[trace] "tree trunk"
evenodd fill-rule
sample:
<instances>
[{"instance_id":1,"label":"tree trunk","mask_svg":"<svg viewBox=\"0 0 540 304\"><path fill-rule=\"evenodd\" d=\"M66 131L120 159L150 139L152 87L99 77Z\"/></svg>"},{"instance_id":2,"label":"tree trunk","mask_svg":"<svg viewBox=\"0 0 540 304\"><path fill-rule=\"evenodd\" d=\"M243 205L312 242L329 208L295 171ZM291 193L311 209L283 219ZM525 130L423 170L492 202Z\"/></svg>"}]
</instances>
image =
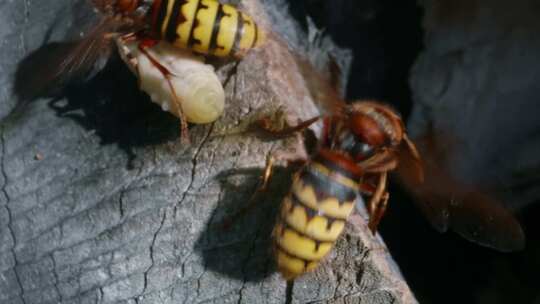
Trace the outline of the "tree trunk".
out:
<instances>
[{"instance_id":1,"label":"tree trunk","mask_svg":"<svg viewBox=\"0 0 540 304\"><path fill-rule=\"evenodd\" d=\"M0 258L0 303L388 303L415 303L414 298L380 238L371 236L361 218L359 225L349 227L321 268L288 285L274 270L269 243L274 215L289 184L290 171L279 168L268 192L259 197L259 204L227 230L219 224L247 203L255 188L267 154L273 149L289 147L294 140L267 140L242 131L248 123L262 114L284 109L294 121L313 117L317 112L291 55L282 44L271 42L266 46L252 52L237 64L229 63L219 68L227 96L226 114L215 123L190 127L192 145L182 145L178 139L178 121L152 104L137 88L136 80L121 62L112 60L105 70L85 84L71 86L62 99L37 101L29 105L22 118L2 126L1 135ZM1 112L4 116L16 102L11 90L17 62L38 47L53 26L52 38L59 37L68 27L56 18L69 16L78 8L70 1L27 1L2 2L2 49L0 78L2 94ZM246 10L268 25L270 18L278 31L294 40L304 36L300 28L291 20L283 1L242 1ZM335 50L326 42L323 51ZM311 55L322 50L313 48Z\"/></svg>"}]
</instances>

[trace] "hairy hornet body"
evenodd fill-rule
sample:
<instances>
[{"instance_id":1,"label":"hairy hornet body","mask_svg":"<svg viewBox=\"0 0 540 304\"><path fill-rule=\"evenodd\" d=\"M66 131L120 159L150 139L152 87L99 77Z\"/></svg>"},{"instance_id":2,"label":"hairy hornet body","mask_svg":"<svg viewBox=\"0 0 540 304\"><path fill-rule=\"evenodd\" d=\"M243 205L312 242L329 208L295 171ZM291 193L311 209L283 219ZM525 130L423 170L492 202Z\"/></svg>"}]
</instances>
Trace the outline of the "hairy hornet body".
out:
<instances>
[{"instance_id":1,"label":"hairy hornet body","mask_svg":"<svg viewBox=\"0 0 540 304\"><path fill-rule=\"evenodd\" d=\"M98 12L98 20L80 40L54 45L54 54L45 51L44 62L31 62L40 60L39 56L28 59L28 69L19 69L16 84L16 91L22 101L27 101L59 89L66 83L77 78L86 78L100 68L97 63L105 62L116 42L120 47L129 46L131 54L135 54L139 61L149 62L152 66L137 74L144 76L158 71L163 75L154 77L164 83L142 88L151 96L162 95L169 98L160 98L159 103L172 106L166 109L181 120L182 139L188 140L187 122L206 123L216 119L222 111L213 105L206 107L183 105L182 97L187 95L200 96L206 95L178 92L170 93L180 86L175 85L175 81L185 76L176 74L167 64L162 64L166 58L182 57L175 54L174 50L166 51L171 56L159 55L164 49L163 42L169 43L173 48L190 51L201 55L232 58L241 58L247 51L263 43L264 35L252 18L231 5L222 4L216 0L90 0ZM206 109L208 113L193 113L199 109ZM154 47L158 48L157 52L150 51ZM136 41L137 51L132 47ZM186 108L191 112L186 115ZM206 101L202 99L199 104Z\"/></svg>"},{"instance_id":2,"label":"hairy hornet body","mask_svg":"<svg viewBox=\"0 0 540 304\"><path fill-rule=\"evenodd\" d=\"M95 5L103 11L115 15L121 15L131 19L136 23L144 23L143 30L154 39L166 41L179 48L188 49L200 54L221 57L241 57L249 50L262 44L265 36L260 27L254 22L253 18L231 5L223 4L216 0L135 0L99 1L95 0Z\"/></svg>"},{"instance_id":3,"label":"hairy hornet body","mask_svg":"<svg viewBox=\"0 0 540 304\"><path fill-rule=\"evenodd\" d=\"M321 259L327 255L344 229L347 219L353 210L358 189L358 181L361 176L349 168L337 165L332 159L341 157L329 150L321 150L307 165L294 175L292 187L289 193L282 202L280 213L274 230L275 246L274 250L278 268L285 278L290 279L307 271L315 269Z\"/></svg>"},{"instance_id":4,"label":"hairy hornet body","mask_svg":"<svg viewBox=\"0 0 540 304\"><path fill-rule=\"evenodd\" d=\"M525 242L524 232L515 217L490 195L479 190L473 185L468 185L450 175L444 165L448 158L444 156L452 146L452 139L434 131L416 139L422 158L416 146L409 138L400 116L388 106L372 101L359 101L348 104L340 97L336 89L337 85L321 74L300 55L296 60L312 96L329 114L301 122L297 125L276 130L271 127L272 119L267 117L258 121L259 129L277 137L283 137L304 129L319 119L323 119L323 128L316 151L310 157L302 148L296 153L287 152L280 154L273 152L268 159L259 191L266 189L274 159L304 163L303 167L294 174L291 189L282 202L272 236L274 257L279 271L285 279L290 280L316 268L322 259L330 252L352 213L357 200L366 198L369 217L368 228L374 233L387 208L389 194L386 190L388 172L395 172L399 180L416 197L414 201L434 227L441 232L451 229L472 242L504 252L523 249Z\"/></svg>"},{"instance_id":5,"label":"hairy hornet body","mask_svg":"<svg viewBox=\"0 0 540 304\"><path fill-rule=\"evenodd\" d=\"M240 57L250 49L260 45L263 40L263 33L252 18L231 5L223 4L215 0L154 0L150 12L151 32L161 39L181 48L187 48L201 54L223 57Z\"/></svg>"},{"instance_id":6,"label":"hairy hornet body","mask_svg":"<svg viewBox=\"0 0 540 304\"><path fill-rule=\"evenodd\" d=\"M396 168L397 164L396 152L403 142L417 158L416 149L406 136L403 124L399 116L387 106L373 102L357 102L345 108L345 113L325 117L322 137L318 150L310 158L299 172L295 173L291 190L282 203L278 219L273 233L275 257L279 271L288 280L314 269L322 258L328 254L343 231L348 218L354 209L356 199L361 192L371 197L368 207L370 218L369 228L374 231L384 212L389 196L385 189L387 172Z\"/></svg>"}]
</instances>

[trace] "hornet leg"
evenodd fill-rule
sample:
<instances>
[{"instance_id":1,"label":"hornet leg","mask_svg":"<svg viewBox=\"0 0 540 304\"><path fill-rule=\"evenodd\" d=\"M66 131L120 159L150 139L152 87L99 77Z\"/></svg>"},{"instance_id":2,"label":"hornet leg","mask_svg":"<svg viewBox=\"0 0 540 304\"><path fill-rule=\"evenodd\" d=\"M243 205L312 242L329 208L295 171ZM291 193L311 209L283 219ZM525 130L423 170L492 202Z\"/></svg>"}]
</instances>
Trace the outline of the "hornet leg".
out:
<instances>
[{"instance_id":1,"label":"hornet leg","mask_svg":"<svg viewBox=\"0 0 540 304\"><path fill-rule=\"evenodd\" d=\"M176 93L169 76L171 72L149 53L148 49L154 46L160 41L156 40L147 38L140 41L138 48L163 75L166 80L174 98L176 102L172 102L173 111L177 113L180 118L181 137L184 142L189 144L190 140L188 132L188 127L186 118L184 113L180 106L180 100Z\"/></svg>"},{"instance_id":2,"label":"hornet leg","mask_svg":"<svg viewBox=\"0 0 540 304\"><path fill-rule=\"evenodd\" d=\"M266 159L266 164L263 173L259 178L259 182L255 191L251 196L246 205L236 212L231 216L227 218L222 222L222 226L224 229L228 229L238 220L242 217L255 206L256 201L255 199L259 193L261 193L267 190L269 181L272 176L275 158L270 153Z\"/></svg>"},{"instance_id":3,"label":"hornet leg","mask_svg":"<svg viewBox=\"0 0 540 304\"><path fill-rule=\"evenodd\" d=\"M388 171L394 170L398 164L398 159L395 153L388 150L384 150L359 164L361 168L365 170L367 176L378 176L378 180L373 189L373 185L368 182L363 182L360 187L360 191L372 196L367 206L369 212L370 218L368 226L373 233L375 233L377 227L386 209L388 202L389 194L386 190L387 184L387 177Z\"/></svg>"},{"instance_id":4,"label":"hornet leg","mask_svg":"<svg viewBox=\"0 0 540 304\"><path fill-rule=\"evenodd\" d=\"M268 186L273 173L274 168L276 160L284 160L289 163L302 164L302 165L306 162L307 158L300 154L286 153L278 153L281 151L277 151L273 153L269 153L266 159L266 164L263 173L259 178L259 182L255 191L251 196L247 204L240 209L231 216L223 221L222 224L223 228L228 229L238 220L242 217L248 212L256 205L257 201L256 199L260 193L262 193L268 190Z\"/></svg>"},{"instance_id":5,"label":"hornet leg","mask_svg":"<svg viewBox=\"0 0 540 304\"><path fill-rule=\"evenodd\" d=\"M386 190L387 182L387 172L382 172L379 176L375 189L372 185L365 183L361 185L360 190L363 193L370 195L371 197L367 207L369 214L369 221L368 226L374 235L378 225L384 214L386 210L389 198L389 194Z\"/></svg>"},{"instance_id":6,"label":"hornet leg","mask_svg":"<svg viewBox=\"0 0 540 304\"><path fill-rule=\"evenodd\" d=\"M299 122L298 124L293 126L288 124L287 122L279 123L275 121L276 119L275 117L267 116L257 120L253 125L254 130L262 131L266 135L270 137L278 138L282 138L287 137L295 133L300 132L304 130L317 121L321 118L319 116L303 121Z\"/></svg>"}]
</instances>

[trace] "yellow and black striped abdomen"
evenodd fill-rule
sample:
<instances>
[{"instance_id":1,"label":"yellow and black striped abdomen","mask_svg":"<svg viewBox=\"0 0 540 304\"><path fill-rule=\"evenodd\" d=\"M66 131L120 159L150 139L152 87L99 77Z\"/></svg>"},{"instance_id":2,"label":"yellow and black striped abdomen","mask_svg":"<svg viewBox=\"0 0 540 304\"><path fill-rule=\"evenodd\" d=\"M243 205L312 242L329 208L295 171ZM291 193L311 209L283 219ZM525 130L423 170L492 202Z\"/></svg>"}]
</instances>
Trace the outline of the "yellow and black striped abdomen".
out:
<instances>
[{"instance_id":1,"label":"yellow and black striped abdomen","mask_svg":"<svg viewBox=\"0 0 540 304\"><path fill-rule=\"evenodd\" d=\"M344 228L348 217L354 208L355 200L357 196L357 184L353 179L327 167L321 163L314 161L294 176L292 189L282 203L280 213L273 233L274 243L274 252L278 268L285 279L291 279L315 268L323 257L327 255Z\"/></svg>"},{"instance_id":2,"label":"yellow and black striped abdomen","mask_svg":"<svg viewBox=\"0 0 540 304\"><path fill-rule=\"evenodd\" d=\"M263 33L251 17L243 13L233 6L220 3L216 0L155 0L152 9L152 29L159 37L180 48L188 48L200 54L222 57L233 56L239 57L252 48L261 44L264 39Z\"/></svg>"}]
</instances>

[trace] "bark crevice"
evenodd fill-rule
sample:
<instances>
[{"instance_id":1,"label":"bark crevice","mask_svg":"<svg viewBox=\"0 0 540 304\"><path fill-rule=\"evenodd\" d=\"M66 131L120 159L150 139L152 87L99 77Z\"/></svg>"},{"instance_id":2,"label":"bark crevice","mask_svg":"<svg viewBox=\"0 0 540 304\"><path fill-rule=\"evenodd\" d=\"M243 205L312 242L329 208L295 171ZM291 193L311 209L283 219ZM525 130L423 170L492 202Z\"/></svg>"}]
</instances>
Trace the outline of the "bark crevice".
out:
<instances>
[{"instance_id":1,"label":"bark crevice","mask_svg":"<svg viewBox=\"0 0 540 304\"><path fill-rule=\"evenodd\" d=\"M2 155L0 161L0 168L4 181L2 188L2 192L5 198L5 208L7 212L8 220L7 227L9 231L12 241L11 253L13 258L14 263L13 268L14 275L19 289L19 295L22 302L26 304L26 301L24 295L24 287L22 284L18 268L19 262L16 253L17 239L15 233L13 229L13 216L12 211L10 207L10 202L11 200L7 190L8 182L8 175L5 168L5 158L6 150L5 129L2 125L0 128L0 133L1 149Z\"/></svg>"}]
</instances>

